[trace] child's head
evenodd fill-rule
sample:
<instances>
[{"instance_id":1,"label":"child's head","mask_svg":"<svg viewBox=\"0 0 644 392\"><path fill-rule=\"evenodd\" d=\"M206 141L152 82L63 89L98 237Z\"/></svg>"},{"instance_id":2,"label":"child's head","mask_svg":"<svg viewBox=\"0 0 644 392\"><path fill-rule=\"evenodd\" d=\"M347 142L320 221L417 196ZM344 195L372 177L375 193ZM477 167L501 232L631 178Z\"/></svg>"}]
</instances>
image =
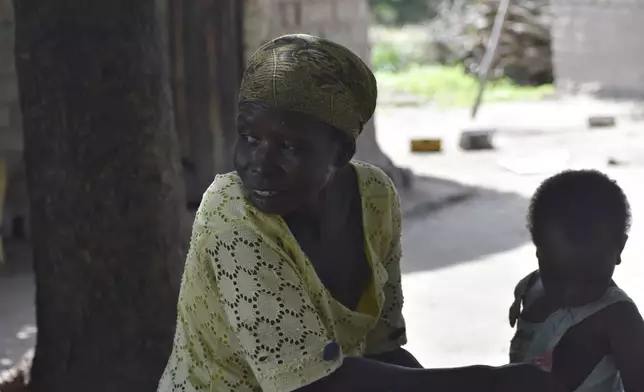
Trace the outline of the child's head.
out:
<instances>
[{"instance_id":1,"label":"child's head","mask_svg":"<svg viewBox=\"0 0 644 392\"><path fill-rule=\"evenodd\" d=\"M629 203L621 188L612 180L605 175L595 170L580 170L578 171L566 171L549 178L542 183L533 196L529 211L528 222L533 241L537 249L540 270L546 294L557 298L570 306L579 305L596 299L603 294L610 284L615 266L621 262L621 254L626 242L631 219Z\"/></svg>"}]
</instances>

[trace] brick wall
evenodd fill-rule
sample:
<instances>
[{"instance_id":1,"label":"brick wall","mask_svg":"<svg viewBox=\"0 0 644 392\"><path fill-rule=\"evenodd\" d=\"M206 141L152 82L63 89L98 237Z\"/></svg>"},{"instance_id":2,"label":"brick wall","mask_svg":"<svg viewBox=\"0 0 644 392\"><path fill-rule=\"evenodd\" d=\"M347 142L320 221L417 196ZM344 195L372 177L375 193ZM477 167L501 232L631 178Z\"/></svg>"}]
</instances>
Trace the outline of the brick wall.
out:
<instances>
[{"instance_id":1,"label":"brick wall","mask_svg":"<svg viewBox=\"0 0 644 392\"><path fill-rule=\"evenodd\" d=\"M644 30L644 0L551 0L552 8L555 19L553 27L553 51L556 82L558 90L565 94L580 91L590 92L609 98L644 98L644 41L642 37Z\"/></svg>"},{"instance_id":2,"label":"brick wall","mask_svg":"<svg viewBox=\"0 0 644 392\"><path fill-rule=\"evenodd\" d=\"M367 61L370 59L370 49L368 31L371 16L366 0L246 0L246 20L245 33L247 58L262 44L280 35L291 33L306 33L323 37L337 42L346 46Z\"/></svg>"}]
</instances>

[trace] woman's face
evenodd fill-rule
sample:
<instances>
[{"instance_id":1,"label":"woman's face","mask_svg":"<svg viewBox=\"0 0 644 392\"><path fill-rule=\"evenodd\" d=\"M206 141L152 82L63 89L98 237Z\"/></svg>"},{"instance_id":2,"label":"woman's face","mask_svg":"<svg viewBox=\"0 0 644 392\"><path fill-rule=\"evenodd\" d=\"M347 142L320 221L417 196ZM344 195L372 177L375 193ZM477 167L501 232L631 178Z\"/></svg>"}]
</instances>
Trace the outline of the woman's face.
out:
<instances>
[{"instance_id":1,"label":"woman's face","mask_svg":"<svg viewBox=\"0 0 644 392\"><path fill-rule=\"evenodd\" d=\"M266 213L284 215L313 206L339 166L347 163L341 160L343 144L330 127L312 120L304 115L272 108L266 108L257 104L242 104L238 119L238 135L234 153L234 166L243 183L249 199L257 208Z\"/></svg>"}]
</instances>

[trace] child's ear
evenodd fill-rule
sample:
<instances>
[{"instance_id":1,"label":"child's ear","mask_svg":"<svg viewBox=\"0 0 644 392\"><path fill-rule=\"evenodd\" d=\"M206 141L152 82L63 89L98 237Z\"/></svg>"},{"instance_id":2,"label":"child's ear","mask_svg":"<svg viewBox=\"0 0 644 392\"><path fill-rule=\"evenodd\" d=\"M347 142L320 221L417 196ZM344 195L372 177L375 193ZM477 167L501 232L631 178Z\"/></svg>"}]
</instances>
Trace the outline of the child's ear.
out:
<instances>
[{"instance_id":1,"label":"child's ear","mask_svg":"<svg viewBox=\"0 0 644 392\"><path fill-rule=\"evenodd\" d=\"M620 265L622 261L621 258L621 254L623 251L628 240L629 236L625 234L621 245L620 247L618 257L617 255L616 265Z\"/></svg>"},{"instance_id":2,"label":"child's ear","mask_svg":"<svg viewBox=\"0 0 644 392\"><path fill-rule=\"evenodd\" d=\"M627 242L629 238L630 237L626 234L624 234L623 242L622 243L621 247L621 251L623 251Z\"/></svg>"}]
</instances>

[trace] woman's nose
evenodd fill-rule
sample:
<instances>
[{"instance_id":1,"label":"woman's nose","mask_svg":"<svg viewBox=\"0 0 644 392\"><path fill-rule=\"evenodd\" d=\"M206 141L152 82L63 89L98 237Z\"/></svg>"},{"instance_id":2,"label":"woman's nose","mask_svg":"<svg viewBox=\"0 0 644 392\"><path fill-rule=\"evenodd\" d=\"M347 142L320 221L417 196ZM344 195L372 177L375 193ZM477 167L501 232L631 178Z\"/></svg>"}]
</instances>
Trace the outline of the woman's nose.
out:
<instances>
[{"instance_id":1,"label":"woman's nose","mask_svg":"<svg viewBox=\"0 0 644 392\"><path fill-rule=\"evenodd\" d=\"M269 143L263 142L258 145L258 147L254 150L251 168L251 172L256 175L260 175L264 176L268 175L273 172L276 166L276 157L275 150Z\"/></svg>"}]
</instances>

